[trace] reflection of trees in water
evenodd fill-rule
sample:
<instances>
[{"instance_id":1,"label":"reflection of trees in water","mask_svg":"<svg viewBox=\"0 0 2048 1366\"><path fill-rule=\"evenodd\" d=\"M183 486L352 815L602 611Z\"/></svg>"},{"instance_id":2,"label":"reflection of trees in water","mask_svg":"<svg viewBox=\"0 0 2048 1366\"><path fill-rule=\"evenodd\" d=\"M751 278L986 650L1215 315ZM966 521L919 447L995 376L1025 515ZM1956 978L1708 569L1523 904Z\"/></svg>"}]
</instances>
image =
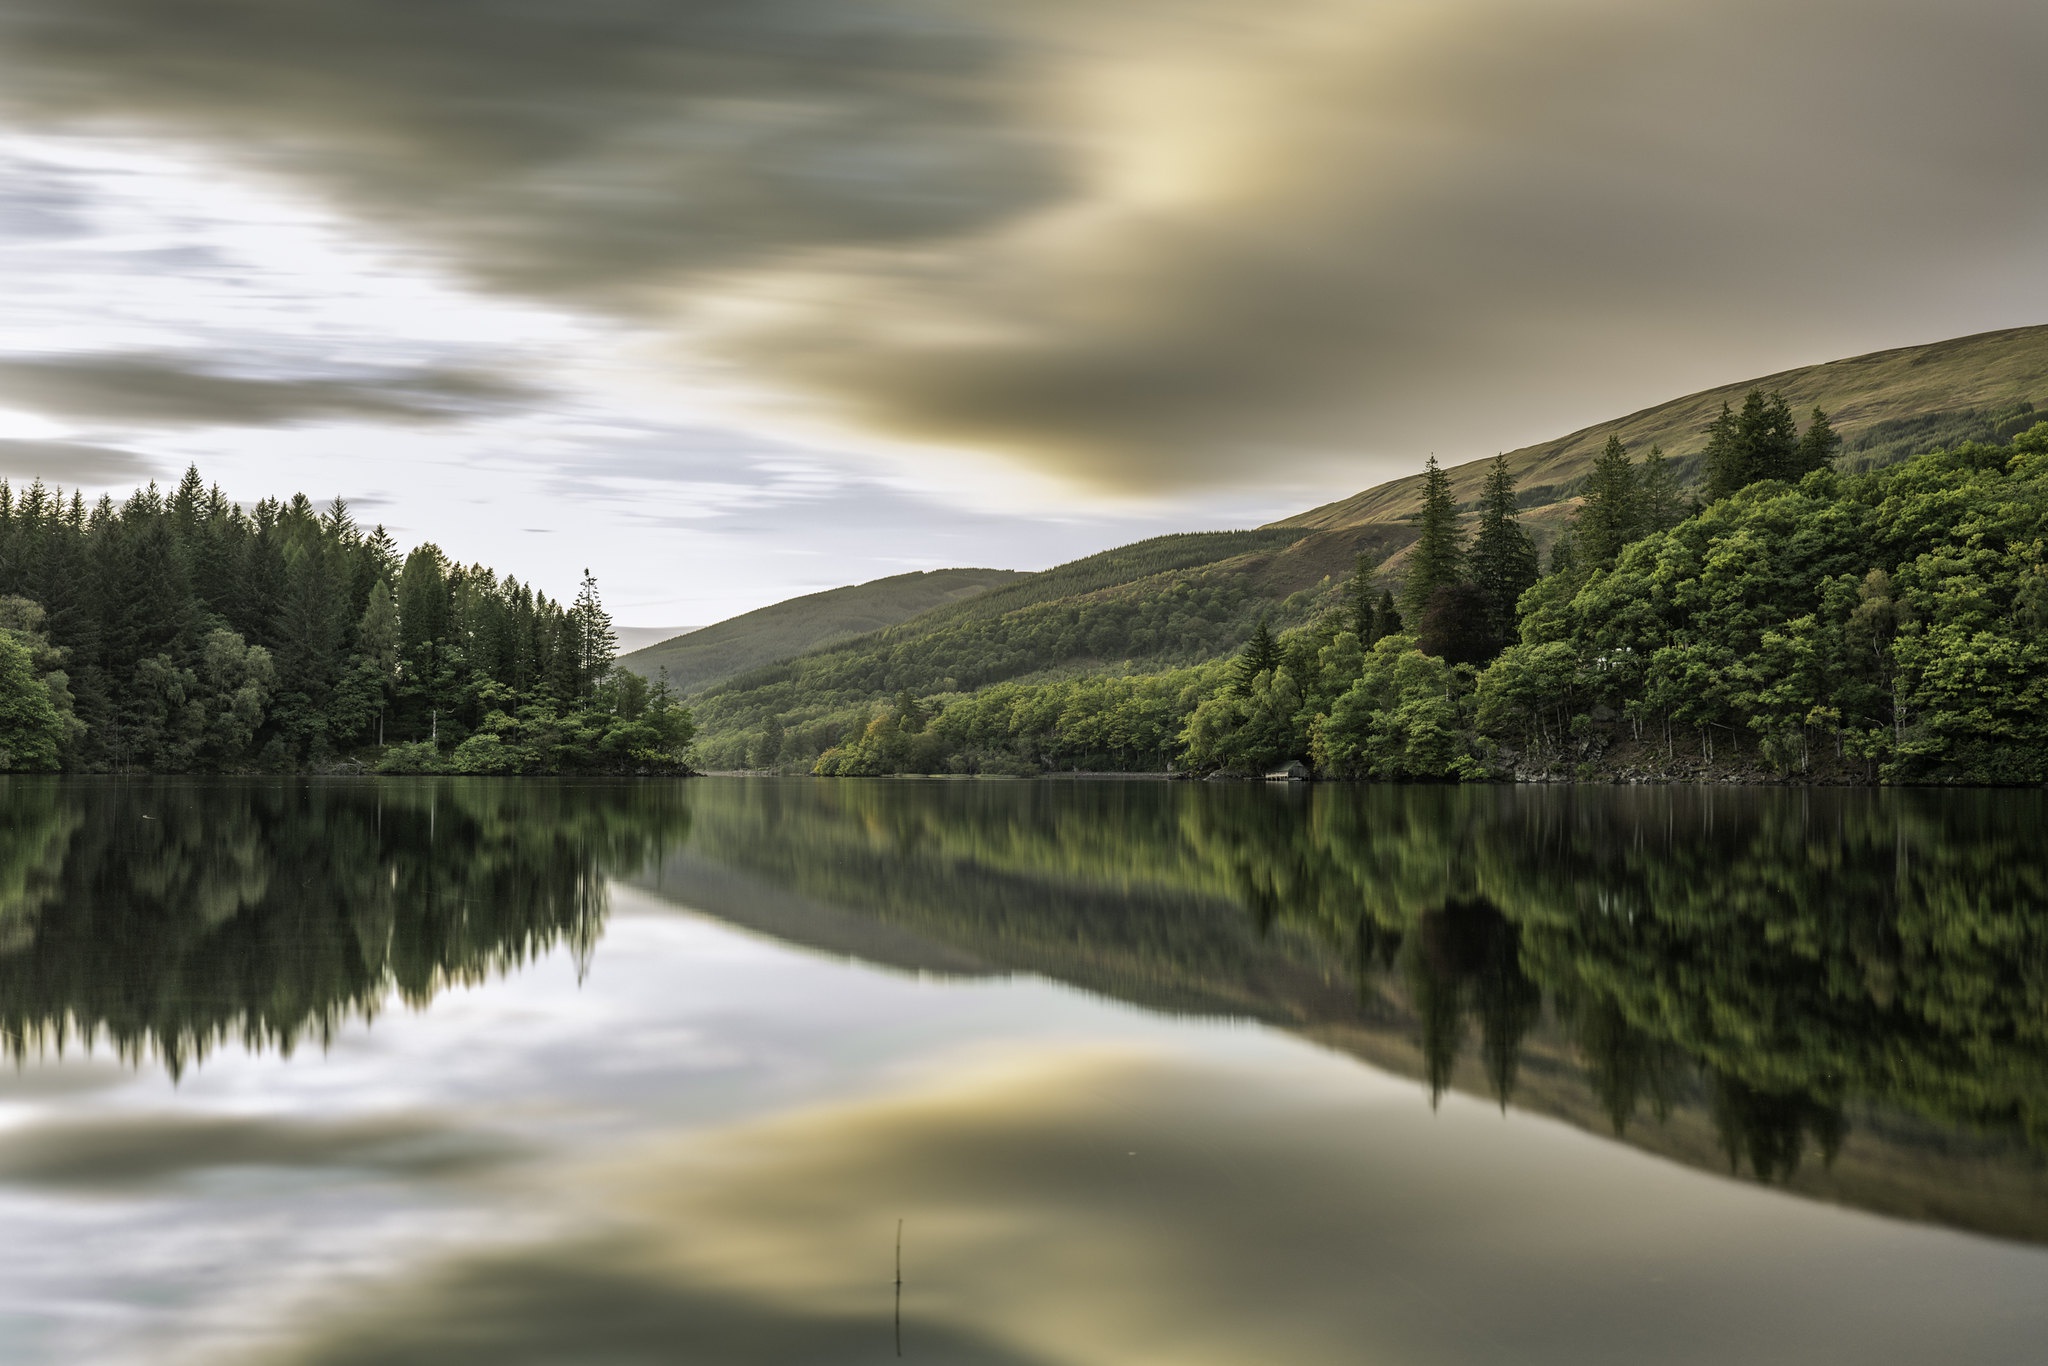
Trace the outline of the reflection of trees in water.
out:
<instances>
[{"instance_id":1,"label":"reflection of trees in water","mask_svg":"<svg viewBox=\"0 0 2048 1366\"><path fill-rule=\"evenodd\" d=\"M562 784L473 780L354 783L10 780L0 790L0 1025L16 1058L76 1040L109 1039L126 1058L160 1055L174 1074L225 1039L288 1051L307 1038L326 1043L349 1016L369 1016L392 990L417 1006L451 983L477 982L564 943L586 954L602 927L607 873L633 870L687 832L687 813L673 785Z\"/></svg>"},{"instance_id":2,"label":"reflection of trees in water","mask_svg":"<svg viewBox=\"0 0 2048 1366\"><path fill-rule=\"evenodd\" d=\"M1526 1037L1546 1013L1575 1045L1594 1093L1617 1131L1687 1100L1715 1114L1731 1158L1759 1174L1786 1174L1799 1150L1833 1151L1852 1104L1899 1106L1939 1123L2025 1133L2048 1149L2048 854L2038 838L2048 804L2037 792L1840 792L1779 789L1277 787L1212 784L946 784L844 782L706 786L696 791L699 822L726 856L823 896L1004 952L1029 945L1029 965L1151 962L1180 982L1214 981L1220 997L1250 999L1268 979L1243 962L1248 948L1196 907L1234 901L1275 955L1311 944L1331 968L1346 964L1368 997L1391 992L1414 1011L1433 1093L1445 1086L1474 1033L1484 1077L1504 1103L1514 1088Z\"/></svg>"},{"instance_id":3,"label":"reflection of trees in water","mask_svg":"<svg viewBox=\"0 0 2048 1366\"><path fill-rule=\"evenodd\" d=\"M1901 1106L1938 1122L2017 1131L2048 1147L2048 852L2038 842L2045 806L2038 793L1842 793L1791 791L1324 788L1311 812L1267 854L1243 833L1275 831L1263 811L1238 820L1225 803L1207 803L1204 819L1236 828L1196 847L1219 852L1232 885L1258 885L1267 875L1241 863L1267 857L1302 893L1279 909L1251 902L1262 922L1310 928L1372 976L1398 943L1397 976L1416 1014L1432 1093L1446 1086L1474 1017L1487 1080L1506 1103L1523 1037L1539 1018L1544 996L1579 1050L1595 1093L1620 1133L1645 1104L1660 1117L1683 1095L1706 1101L1730 1159L1766 1179L1790 1175L1809 1144L1831 1159L1845 1133L1844 1106L1854 1100Z\"/></svg>"}]
</instances>

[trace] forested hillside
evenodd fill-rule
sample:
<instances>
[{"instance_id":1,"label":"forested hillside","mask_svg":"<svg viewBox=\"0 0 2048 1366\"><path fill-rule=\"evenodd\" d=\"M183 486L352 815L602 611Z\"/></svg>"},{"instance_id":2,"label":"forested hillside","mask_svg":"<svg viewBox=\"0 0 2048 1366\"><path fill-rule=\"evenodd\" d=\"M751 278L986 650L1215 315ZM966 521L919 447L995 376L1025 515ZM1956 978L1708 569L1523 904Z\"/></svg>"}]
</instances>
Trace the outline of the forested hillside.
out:
<instances>
[{"instance_id":1,"label":"forested hillside","mask_svg":"<svg viewBox=\"0 0 2048 1366\"><path fill-rule=\"evenodd\" d=\"M688 714L664 687L613 668L612 631L591 578L567 604L482 566L457 566L430 543L402 556L381 527L364 531L339 499L322 513L303 495L242 510L191 470L168 497L153 485L117 505L106 497L93 507L37 483L18 493L0 481L0 770L288 771L367 766L406 772L679 771L693 730Z\"/></svg>"},{"instance_id":2,"label":"forested hillside","mask_svg":"<svg viewBox=\"0 0 2048 1366\"><path fill-rule=\"evenodd\" d=\"M1681 496L1669 461L1608 440L1570 525L1541 575L1505 460L1493 461L1475 534L1467 535L1445 472L1432 466L1396 598L1362 549L1347 580L1274 581L1273 568L1342 533L1318 532L1282 551L1249 555L1016 614L935 628L911 622L898 637L802 661L705 699L724 746L756 716L767 725L740 740L756 759L810 767L810 749L844 728L814 761L818 773L1031 772L1065 768L1254 773L1298 759L1324 775L1406 780L1578 775L1990 783L2048 781L2048 422L2003 443L1968 443L1869 471L1842 470L1841 439L1822 412L1800 425L1782 398L1755 392L1714 421L1697 494ZM1120 645L1163 620L1180 655L1116 661L1081 637L1092 626ZM1108 663L1051 677L1025 667L1086 659ZM1214 646L1248 625L1249 641L1227 658ZM987 660L986 674L943 672ZM810 727L792 742L791 711Z\"/></svg>"},{"instance_id":3,"label":"forested hillside","mask_svg":"<svg viewBox=\"0 0 2048 1366\"><path fill-rule=\"evenodd\" d=\"M671 686L686 695L749 670L845 639L888 627L933 609L1027 577L1019 571L961 568L910 573L790 599L620 656L619 665L653 681L665 673Z\"/></svg>"},{"instance_id":4,"label":"forested hillside","mask_svg":"<svg viewBox=\"0 0 2048 1366\"><path fill-rule=\"evenodd\" d=\"M1410 528L1376 528L1304 535L1291 530L1196 533L1157 538L1063 565L872 634L755 671L698 695L694 710L704 729L699 761L711 768L809 767L822 754L867 725L878 699L893 698L905 716L978 694L985 699L1010 695L1023 678L1054 689L1085 684L1042 681L1197 665L1233 648L1262 614L1277 610L1285 620L1305 620L1330 599L1360 553L1381 558L1414 536ZM991 771L1035 770L1034 760L991 752L983 765ZM1133 764L1156 767L1157 745L1148 737L1127 744Z\"/></svg>"},{"instance_id":5,"label":"forested hillside","mask_svg":"<svg viewBox=\"0 0 2048 1366\"><path fill-rule=\"evenodd\" d=\"M984 599L733 680L702 698L707 764L839 773L942 771L1028 773L1060 768L1246 773L1298 759L1326 774L1399 778L1605 773L1880 780L2024 781L2042 765L2025 672L2040 646L2033 596L2042 520L2031 393L2048 392L2048 328L2030 328L1868 356L1696 395L1524 452L1391 484L1228 542L1168 537L1026 579ZM1177 543L1187 558L1143 575L1140 562ZM1841 393L1837 410L1806 399Z\"/></svg>"}]
</instances>

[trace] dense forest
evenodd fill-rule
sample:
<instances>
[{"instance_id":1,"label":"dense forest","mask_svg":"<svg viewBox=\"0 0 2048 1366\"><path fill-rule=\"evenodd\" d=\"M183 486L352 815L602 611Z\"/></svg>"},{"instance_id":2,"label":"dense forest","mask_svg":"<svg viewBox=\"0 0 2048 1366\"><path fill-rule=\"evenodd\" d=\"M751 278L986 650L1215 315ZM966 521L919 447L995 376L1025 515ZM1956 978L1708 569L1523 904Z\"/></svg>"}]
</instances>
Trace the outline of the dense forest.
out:
<instances>
[{"instance_id":1,"label":"dense forest","mask_svg":"<svg viewBox=\"0 0 2048 1366\"><path fill-rule=\"evenodd\" d=\"M1381 584L1367 556L1305 622L1276 632L1261 620L1236 655L1169 670L1025 679L981 689L903 686L892 705L869 709L814 761L817 773L1032 772L1067 768L1255 774L1297 760L1326 776L1405 780L1612 776L1988 783L2048 782L2048 422L1996 443L1965 443L1869 471L1839 470L1840 439L1819 409L1801 427L1780 396L1755 391L1712 423L1697 488L1684 493L1657 448L1637 459L1612 437L1587 478L1576 518L1540 573L1505 463L1496 460L1469 532L1432 460L1414 541ZM766 767L792 747L774 719L744 740L744 755ZM1193 581L1150 601L1201 601Z\"/></svg>"},{"instance_id":2,"label":"dense forest","mask_svg":"<svg viewBox=\"0 0 2048 1366\"><path fill-rule=\"evenodd\" d=\"M168 496L152 485L118 504L104 497L94 507L37 483L19 492L0 481L0 770L211 772L376 769L387 772L681 772L694 728L689 714L666 686L614 668L614 633L590 576L567 604L482 566L459 566L429 543L402 556L382 528L362 530L339 498L322 513L303 495L242 510L191 470Z\"/></svg>"}]
</instances>

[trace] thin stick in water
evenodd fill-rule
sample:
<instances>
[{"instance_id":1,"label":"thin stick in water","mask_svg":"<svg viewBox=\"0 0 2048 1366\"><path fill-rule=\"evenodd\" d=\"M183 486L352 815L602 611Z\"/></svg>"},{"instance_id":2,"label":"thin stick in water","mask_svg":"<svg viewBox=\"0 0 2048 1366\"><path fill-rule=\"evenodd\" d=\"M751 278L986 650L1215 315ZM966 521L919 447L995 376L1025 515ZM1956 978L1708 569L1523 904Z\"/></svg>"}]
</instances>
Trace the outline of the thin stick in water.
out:
<instances>
[{"instance_id":1,"label":"thin stick in water","mask_svg":"<svg viewBox=\"0 0 2048 1366\"><path fill-rule=\"evenodd\" d=\"M896 1241L895 1260L895 1353L898 1358L902 1358L901 1309L902 1285L902 1242L903 1220L899 1217Z\"/></svg>"}]
</instances>

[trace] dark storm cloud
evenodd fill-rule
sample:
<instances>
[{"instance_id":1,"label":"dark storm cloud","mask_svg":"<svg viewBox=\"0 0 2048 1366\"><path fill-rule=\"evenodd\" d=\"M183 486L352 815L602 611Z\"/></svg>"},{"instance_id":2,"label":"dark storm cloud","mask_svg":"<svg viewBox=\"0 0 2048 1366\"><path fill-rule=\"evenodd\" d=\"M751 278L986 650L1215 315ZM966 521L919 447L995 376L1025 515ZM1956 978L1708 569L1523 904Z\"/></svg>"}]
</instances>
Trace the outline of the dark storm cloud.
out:
<instances>
[{"instance_id":1,"label":"dark storm cloud","mask_svg":"<svg viewBox=\"0 0 2048 1366\"><path fill-rule=\"evenodd\" d=\"M358 419L420 423L456 420L481 409L502 407L534 396L528 387L481 372L458 370L416 370L369 377L270 378L222 374L170 355L90 353L0 358L0 405L107 426L244 425L266 426L316 419Z\"/></svg>"},{"instance_id":2,"label":"dark storm cloud","mask_svg":"<svg viewBox=\"0 0 2048 1366\"><path fill-rule=\"evenodd\" d=\"M147 478L155 472L154 462L136 452L85 443L21 439L0 439L0 476L22 479L40 478L52 484L100 486Z\"/></svg>"},{"instance_id":3,"label":"dark storm cloud","mask_svg":"<svg viewBox=\"0 0 2048 1366\"><path fill-rule=\"evenodd\" d=\"M2020 0L1681 3L1320 0L1274 10L1208 0L989 8L942 0L599 0L573 7L530 0L13 0L0 15L0 107L39 126L111 126L192 137L313 189L382 230L434 246L474 281L672 327L679 347L819 400L828 411L888 436L997 451L1074 480L1133 489L1253 478L1343 452L1489 451L1679 391L1803 360L2048 317L2048 272L2037 246L2048 220L2048 103L2038 96L2048 11Z\"/></svg>"}]
</instances>

